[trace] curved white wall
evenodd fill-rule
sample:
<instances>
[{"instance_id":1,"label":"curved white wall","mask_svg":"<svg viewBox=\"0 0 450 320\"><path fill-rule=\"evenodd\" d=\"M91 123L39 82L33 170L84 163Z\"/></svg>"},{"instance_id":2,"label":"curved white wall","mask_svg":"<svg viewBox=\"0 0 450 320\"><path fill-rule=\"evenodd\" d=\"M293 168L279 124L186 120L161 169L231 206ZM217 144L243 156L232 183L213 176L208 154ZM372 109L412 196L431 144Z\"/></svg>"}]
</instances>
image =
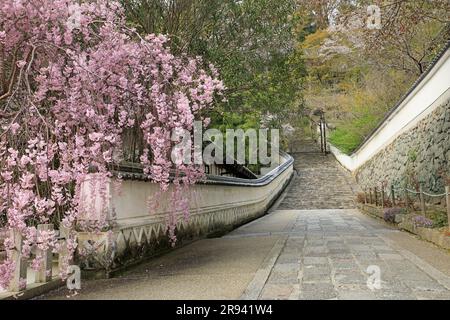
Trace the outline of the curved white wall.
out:
<instances>
[{"instance_id":1,"label":"curved white wall","mask_svg":"<svg viewBox=\"0 0 450 320\"><path fill-rule=\"evenodd\" d=\"M149 213L149 198L158 194L159 185L152 182L132 179L123 180L121 184L120 193L115 192L112 179L107 182L106 196L92 192L91 183L95 183L95 174L91 174L92 179L86 180L82 187L82 196L86 204L89 214L83 215L81 219L93 221L103 219L104 215L103 209L106 203L108 214L107 218L111 224L111 230L104 232L78 232L78 250L89 252L89 246L97 249L92 253L94 268L107 270L118 268L132 261L137 261L145 256L165 249L168 241L167 230L167 219L172 201L170 197L171 192L165 193L158 198L159 206ZM218 230L226 231L230 228L258 217L265 213L271 204L279 196L290 180L293 174L293 159L288 155L280 155L280 165L264 177L256 179L257 183L251 185L251 180L226 177L210 178L208 183L199 183L192 186L190 194L185 194L189 201L191 215L188 220L180 219L177 223L177 233L189 239Z\"/></svg>"},{"instance_id":2,"label":"curved white wall","mask_svg":"<svg viewBox=\"0 0 450 320\"><path fill-rule=\"evenodd\" d=\"M349 156L345 155L336 148L331 146L330 150L341 164L349 170L354 171L392 142L398 136L412 128L441 104L450 99L450 49L447 49L435 65L409 95L402 102L399 106L383 123L369 139L355 152Z\"/></svg>"}]
</instances>

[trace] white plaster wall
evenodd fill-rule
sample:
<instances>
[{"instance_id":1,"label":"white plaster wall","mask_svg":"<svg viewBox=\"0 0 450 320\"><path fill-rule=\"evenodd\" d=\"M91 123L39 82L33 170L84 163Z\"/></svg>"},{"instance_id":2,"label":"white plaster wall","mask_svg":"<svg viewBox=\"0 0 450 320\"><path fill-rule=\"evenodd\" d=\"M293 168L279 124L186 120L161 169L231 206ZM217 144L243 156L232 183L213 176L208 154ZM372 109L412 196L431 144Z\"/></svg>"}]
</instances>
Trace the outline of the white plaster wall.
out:
<instances>
[{"instance_id":1,"label":"white plaster wall","mask_svg":"<svg viewBox=\"0 0 450 320\"><path fill-rule=\"evenodd\" d=\"M171 200L173 185L169 185L169 192L159 193L159 185L148 181L136 180L125 180L120 183L119 193L112 185L114 178L107 182L107 202L108 220L113 221L116 228L126 228L153 223L164 223L168 213L172 211ZM181 196L189 199L190 215L219 212L230 209L252 205L256 205L256 210L261 210L277 196L279 192L293 173L293 164L266 185L258 186L245 186L210 183L206 184L199 183L194 185ZM95 220L102 216L100 208L104 208L104 204L100 206L99 196L93 195L88 178L82 187L87 209L97 211L80 219ZM286 161L285 157L280 157L281 164ZM159 206L153 206L157 202Z\"/></svg>"},{"instance_id":2,"label":"white plaster wall","mask_svg":"<svg viewBox=\"0 0 450 320\"><path fill-rule=\"evenodd\" d=\"M412 128L419 122L439 106L450 98L450 49L448 49L428 74L407 97L401 104L366 142L354 153L349 156L344 154L332 145L330 150L344 167L351 171L353 171L357 169L388 145L400 135Z\"/></svg>"},{"instance_id":3,"label":"white plaster wall","mask_svg":"<svg viewBox=\"0 0 450 320\"><path fill-rule=\"evenodd\" d=\"M115 264L110 264L107 268L117 268L126 264L130 261L142 259L141 250L148 250L145 254L154 253L166 248L168 238L166 231L168 213L170 209L170 191L156 198L162 205L154 210L149 210L149 197L158 194L159 186L154 183L138 180L124 180L121 184L121 191L118 195L111 185L108 189L110 193L108 197L109 219L112 224L112 232L78 232L78 250L86 249L85 245L88 239L97 248L95 252L102 259L94 259L94 268L99 269L106 268L102 261L109 264L116 260ZM190 195L182 194L190 197L190 216L188 220L180 219L177 224L177 230L183 231L187 230L187 237L194 237L251 220L261 215L267 210L270 203L278 196L289 180L293 173L293 162L284 171L273 175L271 180L266 185L252 186L242 186L235 184L199 183L192 186ZM86 193L91 190L86 186ZM95 198L87 197L87 201ZM283 163L288 159L282 158Z\"/></svg>"},{"instance_id":4,"label":"white plaster wall","mask_svg":"<svg viewBox=\"0 0 450 320\"><path fill-rule=\"evenodd\" d=\"M292 165L269 184L261 187L253 187L222 185L208 184L197 184L192 187L189 195L190 199L190 211L192 215L211 212L211 213L231 208L243 206L251 204L261 204L261 207L270 202L278 193L293 172ZM164 221L170 209L168 205L172 202L169 199L171 192L162 195L158 200L162 205L154 211L150 211L148 203L149 197L155 195L160 187L156 184L144 181L128 180L122 181L122 190L121 195L113 196L111 200L115 213L115 221L120 228L127 227L155 222Z\"/></svg>"}]
</instances>

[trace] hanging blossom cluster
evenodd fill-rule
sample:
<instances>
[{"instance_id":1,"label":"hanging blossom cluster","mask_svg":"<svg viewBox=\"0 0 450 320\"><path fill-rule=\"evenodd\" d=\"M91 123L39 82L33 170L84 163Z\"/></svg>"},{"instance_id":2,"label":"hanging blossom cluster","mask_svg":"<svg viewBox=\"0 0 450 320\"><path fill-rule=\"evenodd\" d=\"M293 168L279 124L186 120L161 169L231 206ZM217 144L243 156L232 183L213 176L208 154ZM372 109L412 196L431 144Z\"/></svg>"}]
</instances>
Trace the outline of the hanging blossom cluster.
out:
<instances>
[{"instance_id":1,"label":"hanging blossom cluster","mask_svg":"<svg viewBox=\"0 0 450 320\"><path fill-rule=\"evenodd\" d=\"M36 224L53 223L75 231L80 215L86 215L81 189L91 170L95 168L96 181L105 182L111 177L111 169L123 160L123 137L126 130L136 130L142 138L140 160L145 174L160 186L161 193L169 191L169 183L173 183L172 212L167 219L169 236L174 240L178 212L184 212L185 219L189 208L182 191L203 177L203 169L197 165L179 164L171 162L171 150L176 141L171 140L172 130L192 130L194 120L210 121L202 116L224 89L213 66L204 69L202 59L172 55L167 45L168 39L162 35L150 35L142 37L126 25L122 9L115 1L101 0L80 3L74 0L2 0L0 4L0 168L0 225L20 232L23 238L22 255L30 256L32 246L37 244L41 249L50 248L56 252L61 249L54 230L37 233ZM5 244L9 257L0 264L0 286L7 287L15 267L10 255L14 239L6 239ZM106 183L95 183L96 192L107 200ZM71 232L66 247L72 255L77 245ZM39 269L41 257L36 257L31 265Z\"/></svg>"}]
</instances>

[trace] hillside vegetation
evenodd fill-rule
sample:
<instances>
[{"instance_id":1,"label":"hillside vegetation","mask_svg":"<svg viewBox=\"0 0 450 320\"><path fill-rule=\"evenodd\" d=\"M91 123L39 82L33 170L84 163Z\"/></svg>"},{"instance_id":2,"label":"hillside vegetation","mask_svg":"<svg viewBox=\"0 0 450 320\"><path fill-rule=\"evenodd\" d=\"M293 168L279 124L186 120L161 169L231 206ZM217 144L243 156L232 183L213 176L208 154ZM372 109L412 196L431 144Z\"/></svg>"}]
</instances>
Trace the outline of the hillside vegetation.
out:
<instances>
[{"instance_id":1,"label":"hillside vegetation","mask_svg":"<svg viewBox=\"0 0 450 320\"><path fill-rule=\"evenodd\" d=\"M331 128L335 128L329 135L330 142L348 154L355 150L380 122L387 113L407 91L416 79L423 73L438 51L445 45L449 38L448 17L448 2L435 1L433 6L426 1L385 1L381 8L382 24L380 29L368 30L365 21L365 1L359 1L359 6L347 5L341 1L320 1L313 3L303 0L298 12L304 22L297 31L305 34L303 41L298 44L304 54L307 72L304 91L304 106L306 115L317 109L322 109Z\"/></svg>"}]
</instances>

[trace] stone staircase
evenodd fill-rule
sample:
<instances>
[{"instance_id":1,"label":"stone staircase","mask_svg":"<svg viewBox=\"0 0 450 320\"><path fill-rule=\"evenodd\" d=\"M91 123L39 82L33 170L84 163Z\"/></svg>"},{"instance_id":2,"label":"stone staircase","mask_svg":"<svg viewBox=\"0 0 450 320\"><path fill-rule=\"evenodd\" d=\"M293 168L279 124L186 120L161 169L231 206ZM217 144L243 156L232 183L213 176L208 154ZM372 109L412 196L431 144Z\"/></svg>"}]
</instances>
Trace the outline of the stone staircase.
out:
<instances>
[{"instance_id":1,"label":"stone staircase","mask_svg":"<svg viewBox=\"0 0 450 320\"><path fill-rule=\"evenodd\" d=\"M291 144L291 154L295 160L294 168L298 171L290 185L285 197L277 209L334 209L355 208L354 198L359 189L350 173L339 164L332 154L325 155L320 152L320 147L311 139L303 139L295 142Z\"/></svg>"}]
</instances>

